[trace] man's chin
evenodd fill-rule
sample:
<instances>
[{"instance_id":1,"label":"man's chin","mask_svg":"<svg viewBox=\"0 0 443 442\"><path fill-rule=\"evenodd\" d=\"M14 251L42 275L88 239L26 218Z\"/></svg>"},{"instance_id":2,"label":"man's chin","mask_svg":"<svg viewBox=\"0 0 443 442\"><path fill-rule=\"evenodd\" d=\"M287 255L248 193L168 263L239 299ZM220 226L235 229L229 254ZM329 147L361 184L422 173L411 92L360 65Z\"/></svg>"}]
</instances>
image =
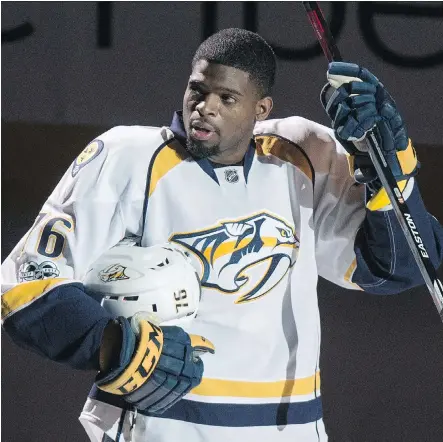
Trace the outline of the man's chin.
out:
<instances>
[{"instance_id":1,"label":"man's chin","mask_svg":"<svg viewBox=\"0 0 443 442\"><path fill-rule=\"evenodd\" d=\"M220 151L219 145L205 145L205 142L200 141L192 139L193 138L188 138L186 144L187 149L189 153L193 156L197 158L202 159L218 155Z\"/></svg>"}]
</instances>

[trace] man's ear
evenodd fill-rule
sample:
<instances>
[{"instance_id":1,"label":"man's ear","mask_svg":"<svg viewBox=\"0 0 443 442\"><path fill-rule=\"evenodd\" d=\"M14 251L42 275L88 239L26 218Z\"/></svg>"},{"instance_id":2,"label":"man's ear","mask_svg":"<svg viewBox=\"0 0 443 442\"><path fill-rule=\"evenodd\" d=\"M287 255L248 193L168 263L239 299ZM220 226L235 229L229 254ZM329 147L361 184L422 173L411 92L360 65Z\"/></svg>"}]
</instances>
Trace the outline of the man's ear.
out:
<instances>
[{"instance_id":1,"label":"man's ear","mask_svg":"<svg viewBox=\"0 0 443 442\"><path fill-rule=\"evenodd\" d=\"M256 107L256 116L255 116L257 121L262 121L266 119L269 115L273 107L273 101L271 97L264 97L257 102Z\"/></svg>"}]
</instances>

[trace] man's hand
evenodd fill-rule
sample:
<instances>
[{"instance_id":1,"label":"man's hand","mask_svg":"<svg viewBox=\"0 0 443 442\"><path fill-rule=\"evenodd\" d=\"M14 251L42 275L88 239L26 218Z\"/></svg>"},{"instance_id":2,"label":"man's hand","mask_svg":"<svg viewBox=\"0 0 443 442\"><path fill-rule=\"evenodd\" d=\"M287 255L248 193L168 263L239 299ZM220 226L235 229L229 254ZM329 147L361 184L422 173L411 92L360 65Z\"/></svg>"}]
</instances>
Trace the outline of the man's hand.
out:
<instances>
[{"instance_id":1,"label":"man's hand","mask_svg":"<svg viewBox=\"0 0 443 442\"><path fill-rule=\"evenodd\" d=\"M414 149L407 135L405 126L394 101L382 83L369 71L355 64L339 62L334 62L329 65L327 76L328 82L323 89L321 97L323 106L332 120L332 124L336 137L350 154L349 161L351 175L360 183L371 183L372 190L377 191L381 186L377 179L376 173L368 154L357 149L353 142L362 140L368 131L373 129L387 161L397 181L404 181L404 189L408 178L416 174L418 168L418 164Z\"/></svg>"},{"instance_id":2,"label":"man's hand","mask_svg":"<svg viewBox=\"0 0 443 442\"><path fill-rule=\"evenodd\" d=\"M167 326L159 327L145 320L140 321L139 325L140 333L136 336L126 318L120 317L115 322L111 324L104 336L103 345L107 347L100 355L108 359L101 364L104 370L99 373L96 379L98 388L109 393L123 396L126 401L138 408L154 413L160 414L170 407L201 382L203 371L203 363L199 356L207 352L214 353L215 349L211 342L200 336L190 335L181 328L174 326ZM108 344L112 337L116 338L119 343L118 357L109 358L109 349L116 346ZM117 333L114 329L117 325L119 329Z\"/></svg>"}]
</instances>

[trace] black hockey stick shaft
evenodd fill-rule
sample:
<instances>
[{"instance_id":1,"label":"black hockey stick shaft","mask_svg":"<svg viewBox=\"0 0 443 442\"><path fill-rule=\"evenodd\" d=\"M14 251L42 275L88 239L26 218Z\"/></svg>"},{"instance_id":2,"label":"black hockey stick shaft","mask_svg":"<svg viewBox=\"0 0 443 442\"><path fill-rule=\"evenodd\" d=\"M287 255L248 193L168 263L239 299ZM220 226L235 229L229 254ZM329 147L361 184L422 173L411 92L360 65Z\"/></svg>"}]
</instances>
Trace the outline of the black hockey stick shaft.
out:
<instances>
[{"instance_id":1,"label":"black hockey stick shaft","mask_svg":"<svg viewBox=\"0 0 443 442\"><path fill-rule=\"evenodd\" d=\"M372 129L362 141L357 144L359 150L367 151L370 157L382 185L387 193L395 214L416 262L432 297L441 319L443 322L443 286L437 275L415 223L396 181ZM303 2L307 14L319 42L328 61L343 61L327 23L317 2Z\"/></svg>"}]
</instances>

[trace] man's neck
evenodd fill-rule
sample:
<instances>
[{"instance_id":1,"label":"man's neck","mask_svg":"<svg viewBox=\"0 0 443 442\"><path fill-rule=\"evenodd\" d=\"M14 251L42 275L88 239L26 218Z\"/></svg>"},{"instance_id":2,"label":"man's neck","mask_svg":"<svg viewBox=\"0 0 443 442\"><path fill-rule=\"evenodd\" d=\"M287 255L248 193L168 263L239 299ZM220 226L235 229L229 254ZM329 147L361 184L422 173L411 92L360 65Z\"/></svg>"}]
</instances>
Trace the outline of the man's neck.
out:
<instances>
[{"instance_id":1,"label":"man's neck","mask_svg":"<svg viewBox=\"0 0 443 442\"><path fill-rule=\"evenodd\" d=\"M219 168L231 166L243 166L244 162L244 157L243 159L236 163L222 164L224 163L218 163L211 160L209 160L210 163L214 169Z\"/></svg>"},{"instance_id":2,"label":"man's neck","mask_svg":"<svg viewBox=\"0 0 443 442\"><path fill-rule=\"evenodd\" d=\"M249 139L246 144L245 142L241 147L237 146L234 148L225 150L218 155L212 156L208 158L211 162L222 165L232 165L237 164L242 162L245 156L250 144L251 140Z\"/></svg>"}]
</instances>

